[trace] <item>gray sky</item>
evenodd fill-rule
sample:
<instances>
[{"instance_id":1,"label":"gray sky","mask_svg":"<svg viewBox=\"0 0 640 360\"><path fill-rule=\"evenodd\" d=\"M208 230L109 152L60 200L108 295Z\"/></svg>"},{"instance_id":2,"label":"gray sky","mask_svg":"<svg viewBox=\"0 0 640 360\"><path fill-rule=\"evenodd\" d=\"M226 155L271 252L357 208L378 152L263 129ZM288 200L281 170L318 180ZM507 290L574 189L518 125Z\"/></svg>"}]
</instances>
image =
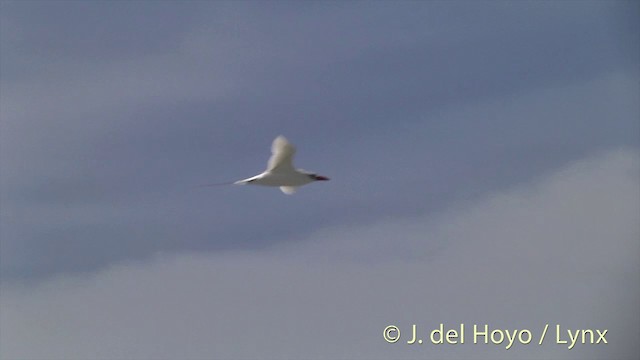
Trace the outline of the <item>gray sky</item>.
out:
<instances>
[{"instance_id":1,"label":"gray sky","mask_svg":"<svg viewBox=\"0 0 640 360\"><path fill-rule=\"evenodd\" d=\"M640 253L640 105L640 5L636 2L169 2L0 2L0 358L312 358L422 358L427 357L634 358L639 349ZM573 328L609 329L607 345L578 345L573 349L550 343L505 347L481 344L453 346L386 344L381 336L385 325L435 327L440 323L531 329L535 341L545 323ZM292 197L261 187L195 188L198 184L233 180L253 175L265 167L271 141L281 133L298 146L296 165L330 177L332 181L306 186Z\"/></svg>"}]
</instances>

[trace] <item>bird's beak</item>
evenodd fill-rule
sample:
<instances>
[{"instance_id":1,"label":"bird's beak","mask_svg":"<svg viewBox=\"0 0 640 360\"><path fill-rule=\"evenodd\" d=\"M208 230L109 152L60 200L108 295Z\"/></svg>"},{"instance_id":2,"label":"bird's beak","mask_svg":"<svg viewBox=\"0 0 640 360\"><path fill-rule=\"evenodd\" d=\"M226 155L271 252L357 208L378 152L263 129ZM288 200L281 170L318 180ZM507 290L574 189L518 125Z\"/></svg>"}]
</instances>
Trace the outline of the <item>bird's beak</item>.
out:
<instances>
[{"instance_id":1,"label":"bird's beak","mask_svg":"<svg viewBox=\"0 0 640 360\"><path fill-rule=\"evenodd\" d=\"M320 181L326 181L331 180L327 177L318 175L315 178L315 180Z\"/></svg>"}]
</instances>

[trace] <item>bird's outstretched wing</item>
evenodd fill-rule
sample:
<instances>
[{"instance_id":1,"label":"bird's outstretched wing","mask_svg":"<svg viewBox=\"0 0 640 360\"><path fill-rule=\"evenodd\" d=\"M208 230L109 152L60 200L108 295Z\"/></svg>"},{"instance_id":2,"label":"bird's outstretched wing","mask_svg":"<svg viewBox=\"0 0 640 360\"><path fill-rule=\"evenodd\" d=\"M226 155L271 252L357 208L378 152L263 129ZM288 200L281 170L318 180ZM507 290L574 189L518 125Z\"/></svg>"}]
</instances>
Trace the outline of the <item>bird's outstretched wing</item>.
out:
<instances>
[{"instance_id":1,"label":"bird's outstretched wing","mask_svg":"<svg viewBox=\"0 0 640 360\"><path fill-rule=\"evenodd\" d=\"M269 160L268 163L267 171L276 172L289 171L293 171L294 169L292 160L296 150L294 146L286 140L288 139L281 135L274 139L272 146L272 155Z\"/></svg>"},{"instance_id":2,"label":"bird's outstretched wing","mask_svg":"<svg viewBox=\"0 0 640 360\"><path fill-rule=\"evenodd\" d=\"M293 186L281 186L280 189L282 192L288 195L291 195L295 193L297 189L297 187Z\"/></svg>"}]
</instances>

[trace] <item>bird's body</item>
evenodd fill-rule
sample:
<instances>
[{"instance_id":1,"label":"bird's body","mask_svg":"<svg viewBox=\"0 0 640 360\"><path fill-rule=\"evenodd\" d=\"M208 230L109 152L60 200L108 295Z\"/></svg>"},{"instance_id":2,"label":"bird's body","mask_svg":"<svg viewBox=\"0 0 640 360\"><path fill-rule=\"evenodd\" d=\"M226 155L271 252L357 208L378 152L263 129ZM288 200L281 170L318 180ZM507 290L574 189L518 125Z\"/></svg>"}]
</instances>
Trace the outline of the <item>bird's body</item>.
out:
<instances>
[{"instance_id":1,"label":"bird's body","mask_svg":"<svg viewBox=\"0 0 640 360\"><path fill-rule=\"evenodd\" d=\"M266 171L264 173L245 179L237 181L233 184L249 184L268 186L293 186L298 187L315 181L315 179L311 178L309 174L298 172L286 173L286 174L274 172Z\"/></svg>"},{"instance_id":2,"label":"bird's body","mask_svg":"<svg viewBox=\"0 0 640 360\"><path fill-rule=\"evenodd\" d=\"M293 163L293 157L295 153L295 147L290 143L281 134L273 141L271 158L269 159L267 169L261 174L245 179L234 182L234 184L242 185L247 184L267 186L280 187L281 191L287 194L292 194L296 191L297 187L316 181L323 181L330 180L326 177L299 169L294 168Z\"/></svg>"}]
</instances>

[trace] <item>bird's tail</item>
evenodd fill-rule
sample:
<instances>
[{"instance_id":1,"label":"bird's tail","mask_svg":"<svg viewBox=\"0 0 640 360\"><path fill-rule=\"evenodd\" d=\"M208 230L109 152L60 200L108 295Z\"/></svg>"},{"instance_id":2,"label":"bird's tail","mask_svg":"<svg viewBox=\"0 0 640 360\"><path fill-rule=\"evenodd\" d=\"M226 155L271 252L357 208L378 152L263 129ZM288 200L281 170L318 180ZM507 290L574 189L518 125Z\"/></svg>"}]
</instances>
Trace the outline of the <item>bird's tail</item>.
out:
<instances>
[{"instance_id":1,"label":"bird's tail","mask_svg":"<svg viewBox=\"0 0 640 360\"><path fill-rule=\"evenodd\" d=\"M231 181L227 182L215 183L205 184L197 186L197 188L206 187L220 186L233 185L238 183L236 182Z\"/></svg>"}]
</instances>

